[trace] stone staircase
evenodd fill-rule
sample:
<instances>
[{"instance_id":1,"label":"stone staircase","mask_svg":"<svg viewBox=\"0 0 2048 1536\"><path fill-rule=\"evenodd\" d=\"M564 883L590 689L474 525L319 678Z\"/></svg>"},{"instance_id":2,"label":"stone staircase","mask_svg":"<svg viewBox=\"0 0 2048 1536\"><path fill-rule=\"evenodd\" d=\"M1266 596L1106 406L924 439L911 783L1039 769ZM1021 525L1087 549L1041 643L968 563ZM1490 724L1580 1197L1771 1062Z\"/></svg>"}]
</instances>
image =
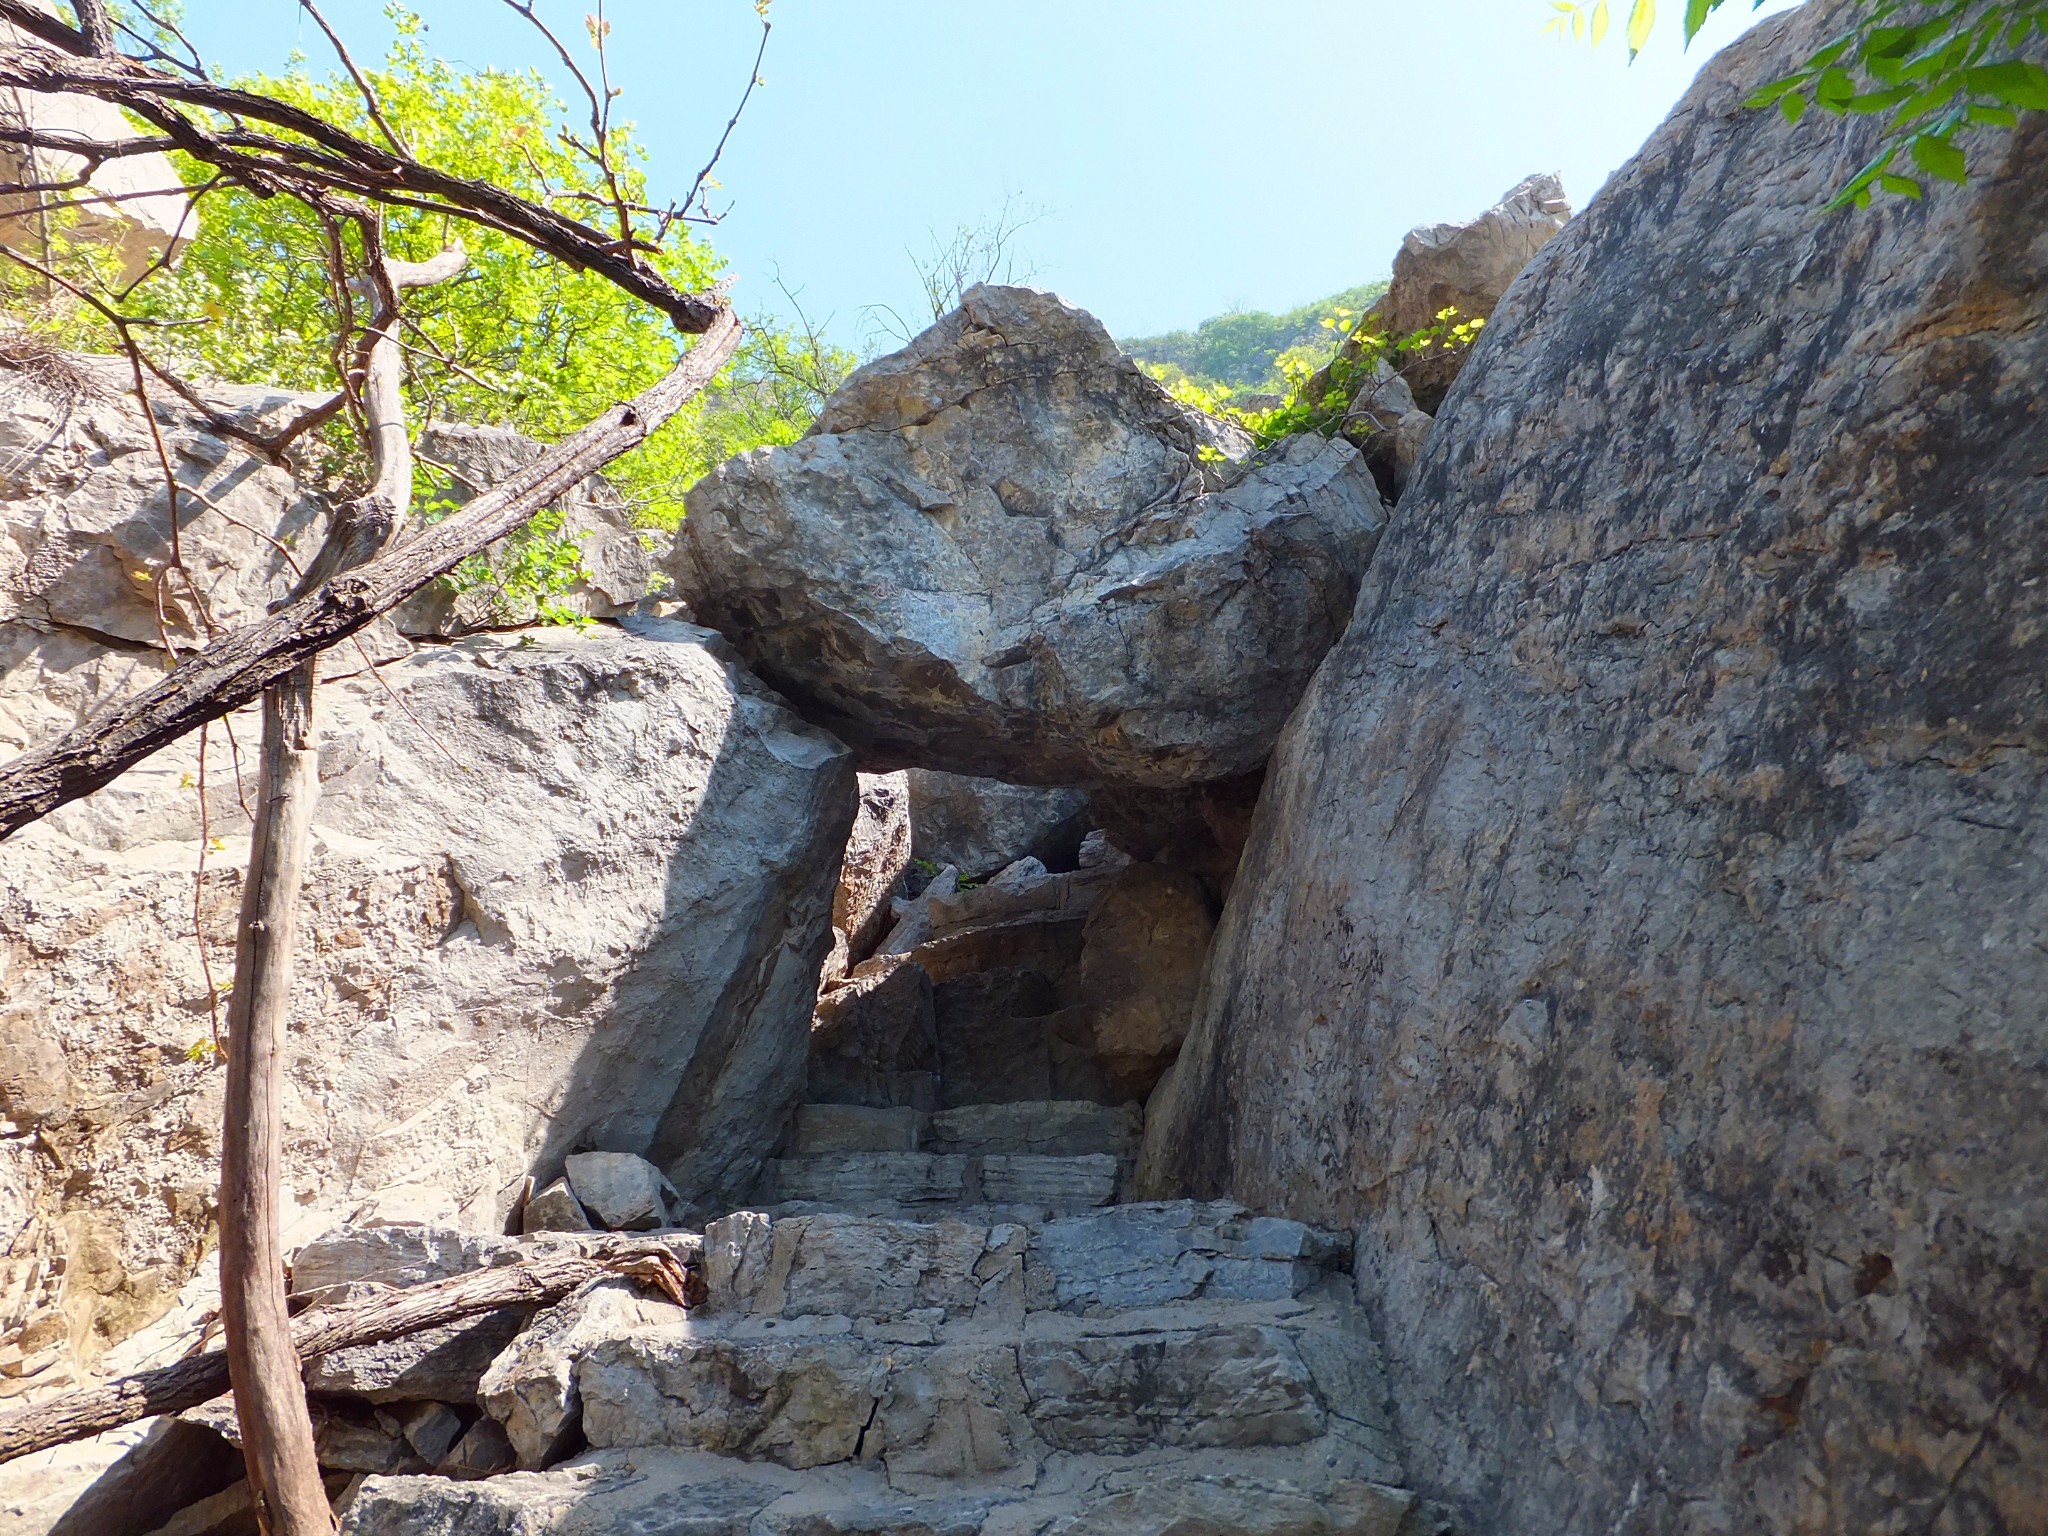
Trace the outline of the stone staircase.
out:
<instances>
[{"instance_id":1,"label":"stone staircase","mask_svg":"<svg viewBox=\"0 0 2048 1536\"><path fill-rule=\"evenodd\" d=\"M1254 1216L1226 1202L1107 1205L1037 1220L741 1212L710 1225L704 1255L709 1300L689 1316L608 1283L579 1294L536 1322L495 1364L482 1394L527 1463L558 1452L573 1418L588 1448L560 1466L466 1483L438 1477L372 1477L349 1504L344 1530L355 1536L1049 1536L1396 1536L1411 1513L1388 1420L1377 1351L1352 1296L1345 1239L1295 1222ZM978 1153L892 1153L968 1160Z\"/></svg>"},{"instance_id":2,"label":"stone staircase","mask_svg":"<svg viewBox=\"0 0 2048 1536\"><path fill-rule=\"evenodd\" d=\"M605 1281L538 1316L494 1358L475 1397L527 1469L474 1481L415 1475L370 1476L347 1503L346 1536L1420 1536L1424 1522L1402 1480L1377 1347L1354 1294L1349 1237L1220 1203L1130 1201L1142 1116L1078 989L1085 918L1119 868L1099 863L1062 876L1023 866L973 891L944 880L900 910L892 939L820 1002L807 1097L747 1209L705 1223L701 1261L708 1297L690 1313Z\"/></svg>"}]
</instances>

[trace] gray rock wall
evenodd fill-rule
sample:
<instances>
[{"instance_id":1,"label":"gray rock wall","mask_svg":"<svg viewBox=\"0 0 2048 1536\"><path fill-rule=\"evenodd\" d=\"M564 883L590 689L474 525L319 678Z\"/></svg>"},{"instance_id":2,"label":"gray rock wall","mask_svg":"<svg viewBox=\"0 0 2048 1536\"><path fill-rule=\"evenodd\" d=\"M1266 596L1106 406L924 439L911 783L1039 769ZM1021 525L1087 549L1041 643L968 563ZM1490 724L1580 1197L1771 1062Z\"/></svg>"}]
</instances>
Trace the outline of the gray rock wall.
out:
<instances>
[{"instance_id":1,"label":"gray rock wall","mask_svg":"<svg viewBox=\"0 0 2048 1536\"><path fill-rule=\"evenodd\" d=\"M1820 206L1872 153L1872 127L1744 111L1739 102L1841 24L1839 4L1772 21L1714 62L1668 123L1516 285L1456 387L1362 591L1354 621L1285 734L1219 934L1189 1048L1150 1106L1148 1182L1358 1228L1361 1285L1379 1312L1411 1478L1483 1533L2005 1532L2048 1528L2048 487L2048 115L1971 141L1972 184L1833 217Z\"/></svg>"},{"instance_id":2,"label":"gray rock wall","mask_svg":"<svg viewBox=\"0 0 2048 1536\"><path fill-rule=\"evenodd\" d=\"M754 1177L802 1089L812 1005L855 794L850 754L754 682L713 634L687 625L632 620L633 626L462 641L323 688L322 793L307 891L285 1103L285 1176L301 1223L370 1209L500 1231L525 1173L547 1181L579 1147L654 1153L689 1199L730 1199ZM193 919L201 849L196 743L185 742L0 845L0 1038L17 1022L60 1050L66 1079L41 1075L36 1117L62 1160L0 1164L0 1207L25 1173L32 1230L0 1264L0 1292L27 1317L59 1317L58 1338L84 1360L168 1309L204 1251L217 1170L220 1079ZM210 732L208 850L197 915L215 983L227 983L248 831L224 730ZM235 736L251 755L257 726L244 717ZM30 1260L68 1254L59 1277Z\"/></svg>"}]
</instances>

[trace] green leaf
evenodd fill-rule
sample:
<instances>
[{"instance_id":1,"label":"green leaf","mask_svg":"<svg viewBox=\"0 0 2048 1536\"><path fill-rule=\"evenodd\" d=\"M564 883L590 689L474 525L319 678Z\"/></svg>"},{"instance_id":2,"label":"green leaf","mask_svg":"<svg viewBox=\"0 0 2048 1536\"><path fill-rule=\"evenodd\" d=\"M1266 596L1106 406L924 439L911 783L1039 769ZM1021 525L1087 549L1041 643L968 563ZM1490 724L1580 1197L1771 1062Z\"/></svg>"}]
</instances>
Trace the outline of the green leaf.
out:
<instances>
[{"instance_id":1,"label":"green leaf","mask_svg":"<svg viewBox=\"0 0 2048 1536\"><path fill-rule=\"evenodd\" d=\"M1884 191L1915 200L1922 199L1923 190L1919 182L1909 177L1888 172L1879 178L1879 185Z\"/></svg>"},{"instance_id":2,"label":"green leaf","mask_svg":"<svg viewBox=\"0 0 2048 1536\"><path fill-rule=\"evenodd\" d=\"M2012 108L1988 106L1971 106L1967 113L1968 121L1974 124L2009 128L2018 125L2019 113Z\"/></svg>"},{"instance_id":3,"label":"green leaf","mask_svg":"<svg viewBox=\"0 0 2048 1536\"><path fill-rule=\"evenodd\" d=\"M1744 100L1744 107L1752 110L1769 107L1800 87L1803 76L1791 75L1769 83L1754 92Z\"/></svg>"},{"instance_id":4,"label":"green leaf","mask_svg":"<svg viewBox=\"0 0 2048 1536\"><path fill-rule=\"evenodd\" d=\"M1632 60L1646 43L1655 23L1656 11L1655 0L1633 0L1627 31L1627 42Z\"/></svg>"},{"instance_id":5,"label":"green leaf","mask_svg":"<svg viewBox=\"0 0 2048 1536\"><path fill-rule=\"evenodd\" d=\"M1870 114L1886 110L1913 95L1912 89L1905 85L1886 90L1859 94L1841 104L1844 111L1853 114Z\"/></svg>"},{"instance_id":6,"label":"green leaf","mask_svg":"<svg viewBox=\"0 0 2048 1536\"><path fill-rule=\"evenodd\" d=\"M1830 67L1822 72L1813 89L1814 101L1824 108L1835 111L1841 111L1846 103L1856 95L1854 80L1847 71L1838 67Z\"/></svg>"},{"instance_id":7,"label":"green leaf","mask_svg":"<svg viewBox=\"0 0 2048 1536\"><path fill-rule=\"evenodd\" d=\"M1685 22L1685 35L1688 43L1696 36L1708 18L1712 10L1716 7L1720 0L1688 0Z\"/></svg>"},{"instance_id":8,"label":"green leaf","mask_svg":"<svg viewBox=\"0 0 2048 1536\"><path fill-rule=\"evenodd\" d=\"M1782 113L1788 123L1796 125L1804 116L1808 105L1807 99L1803 93L1796 92L1785 96L1779 104Z\"/></svg>"},{"instance_id":9,"label":"green leaf","mask_svg":"<svg viewBox=\"0 0 2048 1536\"><path fill-rule=\"evenodd\" d=\"M1956 184L1963 184L1967 178L1965 153L1944 137L1928 135L1915 137L1910 144L1910 151L1914 162L1931 175Z\"/></svg>"},{"instance_id":10,"label":"green leaf","mask_svg":"<svg viewBox=\"0 0 2048 1536\"><path fill-rule=\"evenodd\" d=\"M2005 105L2023 109L2048 110L2048 68L2028 61L2015 59L1971 68L1965 74L1965 82L1972 92L1993 96Z\"/></svg>"},{"instance_id":11,"label":"green leaf","mask_svg":"<svg viewBox=\"0 0 2048 1536\"><path fill-rule=\"evenodd\" d=\"M1599 0L1592 14L1591 25L1591 43L1597 47L1602 42L1610 26L1610 15L1609 0Z\"/></svg>"}]
</instances>

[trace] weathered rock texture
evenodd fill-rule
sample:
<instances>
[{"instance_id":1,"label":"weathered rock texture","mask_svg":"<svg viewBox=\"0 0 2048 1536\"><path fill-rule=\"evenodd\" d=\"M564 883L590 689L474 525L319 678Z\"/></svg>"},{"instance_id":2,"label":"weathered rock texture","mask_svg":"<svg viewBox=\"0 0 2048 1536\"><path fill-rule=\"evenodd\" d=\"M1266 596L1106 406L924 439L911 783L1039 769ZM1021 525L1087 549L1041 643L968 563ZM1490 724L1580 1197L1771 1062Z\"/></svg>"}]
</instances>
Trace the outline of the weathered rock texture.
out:
<instances>
[{"instance_id":1,"label":"weathered rock texture","mask_svg":"<svg viewBox=\"0 0 2048 1536\"><path fill-rule=\"evenodd\" d=\"M1355 450L1345 443L1295 438L1209 492L1188 416L1119 352L1098 321L1042 292L983 286L907 349L857 371L800 443L740 455L695 487L673 560L678 592L771 680L867 757L1049 786L1115 779L1172 786L1229 777L1262 763L1316 663L1340 631L1385 512Z\"/></svg>"},{"instance_id":2,"label":"weathered rock texture","mask_svg":"<svg viewBox=\"0 0 2048 1536\"><path fill-rule=\"evenodd\" d=\"M1380 327L1392 338L1405 338L1433 324L1444 309L1456 309L1459 321L1488 320L1513 282L1543 246L1563 228L1573 213L1560 180L1552 174L1528 176L1491 208L1472 220L1419 227L1409 232L1394 259L1389 289L1373 307ZM1464 354L1445 356L1432 350L1405 354L1400 367L1422 411L1435 412L1464 364Z\"/></svg>"},{"instance_id":3,"label":"weathered rock texture","mask_svg":"<svg viewBox=\"0 0 2048 1536\"><path fill-rule=\"evenodd\" d=\"M168 570L174 550L164 469L122 361L57 354L0 369L0 622L72 627L98 637L155 646L165 636L187 648L202 642L208 618L225 629L250 622L291 588L293 561L308 561L326 532L325 499L214 426L165 388L151 399L179 490L178 550L184 571ZM304 397L262 387L217 386L206 396L229 423L259 436L277 431L306 405Z\"/></svg>"},{"instance_id":4,"label":"weathered rock texture","mask_svg":"<svg viewBox=\"0 0 2048 1536\"><path fill-rule=\"evenodd\" d=\"M323 689L325 750L285 1100L286 1172L295 1210L347 1213L376 1193L385 1207L446 1205L477 1231L501 1231L524 1174L552 1179L567 1153L590 1147L654 1156L689 1199L709 1198L750 1181L800 1093L837 860L853 811L850 754L752 681L713 634L686 625L634 620L635 626L461 642ZM36 1227L65 1259L58 1279L29 1236L0 1261L0 1295L17 1281L60 1288L62 1334L87 1354L164 1310L198 1259L212 1213L221 1071L211 1056L206 976L192 932L200 835L196 753L182 745L0 845L0 1035L27 1023L62 1055L21 1076L63 1164L24 1160ZM214 731L206 776L214 838L198 905L214 981L227 981L247 831L223 733Z\"/></svg>"},{"instance_id":5,"label":"weathered rock texture","mask_svg":"<svg viewBox=\"0 0 2048 1536\"><path fill-rule=\"evenodd\" d=\"M964 879L983 880L1022 858L1036 857L1052 868L1069 868L1087 831L1087 797L1082 791L1011 785L1000 781L915 768L908 771L913 856L937 868L953 865Z\"/></svg>"},{"instance_id":6,"label":"weathered rock texture","mask_svg":"<svg viewBox=\"0 0 2048 1536\"><path fill-rule=\"evenodd\" d=\"M822 975L827 984L838 981L854 965L870 957L892 923L892 903L912 856L911 796L906 774L859 775L859 802L852 831L843 854L833 906L833 944Z\"/></svg>"},{"instance_id":7,"label":"weathered rock texture","mask_svg":"<svg viewBox=\"0 0 2048 1536\"><path fill-rule=\"evenodd\" d=\"M1716 60L1661 132L1524 275L1454 393L1357 610L1278 752L1186 1053L1150 1108L1150 1179L1358 1229L1362 1293L1377 1301L1411 1476L1486 1532L2007 1532L2048 1527L2048 584L2048 116L1973 143L1971 184L1837 218L1820 206L1873 152L1870 126L1789 126L1739 103L1842 24L1840 4L1770 22Z\"/></svg>"}]
</instances>

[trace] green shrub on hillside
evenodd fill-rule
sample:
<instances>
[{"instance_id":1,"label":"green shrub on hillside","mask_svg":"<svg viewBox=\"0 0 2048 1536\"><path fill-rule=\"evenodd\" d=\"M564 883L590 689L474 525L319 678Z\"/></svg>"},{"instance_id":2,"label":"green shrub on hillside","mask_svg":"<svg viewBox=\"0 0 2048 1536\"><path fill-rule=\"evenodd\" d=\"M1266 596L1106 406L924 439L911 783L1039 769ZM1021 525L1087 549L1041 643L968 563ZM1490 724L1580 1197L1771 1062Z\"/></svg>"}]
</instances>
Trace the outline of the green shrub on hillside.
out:
<instances>
[{"instance_id":1,"label":"green shrub on hillside","mask_svg":"<svg viewBox=\"0 0 2048 1536\"><path fill-rule=\"evenodd\" d=\"M1195 330L1120 341L1118 346L1139 362L1173 370L1201 388L1225 387L1235 391L1283 393L1288 386L1280 359L1292 355L1298 361L1313 354L1312 369L1328 359L1336 343L1321 322L1338 311L1362 312L1387 289L1381 281L1362 285L1277 315L1259 311L1234 312L1203 321Z\"/></svg>"}]
</instances>

